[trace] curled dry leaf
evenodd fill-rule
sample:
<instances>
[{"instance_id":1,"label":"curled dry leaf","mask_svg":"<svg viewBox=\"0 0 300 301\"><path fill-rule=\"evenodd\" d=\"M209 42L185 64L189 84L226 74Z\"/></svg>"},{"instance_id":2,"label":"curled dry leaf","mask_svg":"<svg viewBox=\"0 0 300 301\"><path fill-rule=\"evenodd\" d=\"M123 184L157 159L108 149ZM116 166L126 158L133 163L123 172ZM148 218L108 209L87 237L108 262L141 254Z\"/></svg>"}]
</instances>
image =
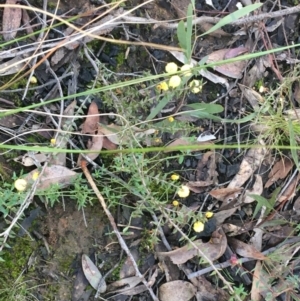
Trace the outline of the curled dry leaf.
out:
<instances>
[{"instance_id":1,"label":"curled dry leaf","mask_svg":"<svg viewBox=\"0 0 300 301\"><path fill-rule=\"evenodd\" d=\"M279 202L280 203L284 201L292 199L295 195L296 193L296 189L300 179L300 174L297 175L299 176L294 177L292 181L291 181L287 187L281 195L278 200Z\"/></svg>"},{"instance_id":2,"label":"curled dry leaf","mask_svg":"<svg viewBox=\"0 0 300 301\"><path fill-rule=\"evenodd\" d=\"M187 301L189 300L196 294L197 290L195 286L189 282L180 280L176 280L176 281L167 282L159 287L159 299L162 301Z\"/></svg>"},{"instance_id":3,"label":"curled dry leaf","mask_svg":"<svg viewBox=\"0 0 300 301\"><path fill-rule=\"evenodd\" d=\"M237 239L231 237L229 238L228 239L228 243L231 247L234 252L243 257L248 257L253 258L259 260L264 260L268 258L260 252L253 246L249 244L247 244Z\"/></svg>"},{"instance_id":4,"label":"curled dry leaf","mask_svg":"<svg viewBox=\"0 0 300 301\"><path fill-rule=\"evenodd\" d=\"M6 7L4 9L3 16L2 20L3 20L2 24L3 36L4 40L7 41L14 39L16 36L18 28L19 29L21 22L22 15L22 11L20 8ZM6 3L8 5L13 5L17 3L17 0L7 0Z\"/></svg>"},{"instance_id":5,"label":"curled dry leaf","mask_svg":"<svg viewBox=\"0 0 300 301\"><path fill-rule=\"evenodd\" d=\"M267 182L264 187L267 188L271 186L272 184L280 179L284 179L288 174L291 170L294 165L293 161L290 159L286 157L282 159L281 159L277 162L275 164L269 174L268 177L269 178Z\"/></svg>"},{"instance_id":6,"label":"curled dry leaf","mask_svg":"<svg viewBox=\"0 0 300 301\"><path fill-rule=\"evenodd\" d=\"M208 258L212 261L216 260L223 255L226 249L227 244L227 240L226 236L221 228L219 228L213 232L212 236L211 241L207 243L203 243L201 239L195 240L194 243L199 250ZM157 253L158 256L165 257L165 256L169 257L174 264L182 264L186 262L192 258L196 256L201 256L197 249L190 245L192 244L188 244L173 251L167 252L161 252Z\"/></svg>"},{"instance_id":7,"label":"curled dry leaf","mask_svg":"<svg viewBox=\"0 0 300 301\"><path fill-rule=\"evenodd\" d=\"M82 257L82 267L84 274L86 278L94 289L97 290L98 290L98 286L102 278L102 276L98 269L95 265L87 255L83 254ZM102 281L102 284L99 290L100 293L104 293L105 292L107 288L106 283L105 281Z\"/></svg>"},{"instance_id":8,"label":"curled dry leaf","mask_svg":"<svg viewBox=\"0 0 300 301\"><path fill-rule=\"evenodd\" d=\"M243 202L246 203L251 203L255 201L250 195L250 194L261 195L263 191L263 186L262 177L259 175L255 175L256 179L256 180L251 190L246 190L245 197Z\"/></svg>"},{"instance_id":9,"label":"curled dry leaf","mask_svg":"<svg viewBox=\"0 0 300 301\"><path fill-rule=\"evenodd\" d=\"M226 188L222 188L213 190L209 192L210 195L218 200L227 202L238 197L238 196L241 192L241 188L232 188L228 187Z\"/></svg>"},{"instance_id":10,"label":"curled dry leaf","mask_svg":"<svg viewBox=\"0 0 300 301\"><path fill-rule=\"evenodd\" d=\"M42 173L38 187L38 189L39 189L43 190L49 188L51 185L56 184L60 185L60 187L66 187L73 183L77 176L77 173L63 166L57 165L52 165L46 167L43 174ZM24 179L29 183L33 181L32 178L35 173L39 173L39 169L35 169L25 176Z\"/></svg>"},{"instance_id":11,"label":"curled dry leaf","mask_svg":"<svg viewBox=\"0 0 300 301\"><path fill-rule=\"evenodd\" d=\"M243 71L248 61L244 60L240 60L242 61L238 61L230 63L215 66L212 68L222 74L232 78L241 78L243 73ZM206 62L208 64L217 62L231 58L236 57L240 55L248 52L248 49L243 47L238 47L240 48L228 49L224 49L218 50L208 55L208 58Z\"/></svg>"}]
</instances>

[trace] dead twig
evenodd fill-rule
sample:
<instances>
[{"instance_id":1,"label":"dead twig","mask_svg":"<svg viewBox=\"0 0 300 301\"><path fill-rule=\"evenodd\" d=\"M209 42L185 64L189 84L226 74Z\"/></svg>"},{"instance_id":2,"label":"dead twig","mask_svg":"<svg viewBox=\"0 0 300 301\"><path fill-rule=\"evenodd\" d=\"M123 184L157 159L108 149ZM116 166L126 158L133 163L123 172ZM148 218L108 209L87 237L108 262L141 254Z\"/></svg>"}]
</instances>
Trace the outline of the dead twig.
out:
<instances>
[{"instance_id":1,"label":"dead twig","mask_svg":"<svg viewBox=\"0 0 300 301\"><path fill-rule=\"evenodd\" d=\"M102 207L108 218L116 236L117 236L120 245L130 259L135 270L137 278L138 277L139 277L148 290L153 300L158 301L160 301L159 300L154 293L151 287L149 287L148 283L140 272L136 263L130 251L120 233L115 222L114 218L109 210L106 205L106 203L102 195L96 185L88 169L87 168L87 162L83 160L81 162L81 167L83 172L96 195Z\"/></svg>"}]
</instances>

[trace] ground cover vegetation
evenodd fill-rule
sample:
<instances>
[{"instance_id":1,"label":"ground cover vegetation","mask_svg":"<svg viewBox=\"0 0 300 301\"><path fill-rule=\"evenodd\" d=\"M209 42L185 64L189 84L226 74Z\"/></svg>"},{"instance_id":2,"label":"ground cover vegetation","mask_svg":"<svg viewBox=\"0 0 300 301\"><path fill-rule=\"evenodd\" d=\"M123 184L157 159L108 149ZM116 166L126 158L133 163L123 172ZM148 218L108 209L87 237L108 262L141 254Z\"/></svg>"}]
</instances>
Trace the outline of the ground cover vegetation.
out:
<instances>
[{"instance_id":1,"label":"ground cover vegetation","mask_svg":"<svg viewBox=\"0 0 300 301\"><path fill-rule=\"evenodd\" d=\"M8 0L1 5L0 96L1 179L0 190L0 300L176 300L180 301L197 300L299 300L299 164L299 104L298 29L300 7L294 3L280 1L249 4L232 1L175 1L163 3L158 1L80 2L63 3L52 1L35 2Z\"/></svg>"}]
</instances>

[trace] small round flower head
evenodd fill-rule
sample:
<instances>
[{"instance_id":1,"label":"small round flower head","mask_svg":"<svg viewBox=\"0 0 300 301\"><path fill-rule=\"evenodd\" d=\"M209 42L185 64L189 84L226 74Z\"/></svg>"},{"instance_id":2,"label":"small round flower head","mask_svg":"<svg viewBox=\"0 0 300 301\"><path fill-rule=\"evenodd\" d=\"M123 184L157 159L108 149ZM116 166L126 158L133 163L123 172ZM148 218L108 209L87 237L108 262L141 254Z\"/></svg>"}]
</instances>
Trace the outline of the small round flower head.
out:
<instances>
[{"instance_id":1,"label":"small round flower head","mask_svg":"<svg viewBox=\"0 0 300 301\"><path fill-rule=\"evenodd\" d=\"M181 177L177 174L172 174L171 176L171 180L176 181Z\"/></svg>"},{"instance_id":2,"label":"small round flower head","mask_svg":"<svg viewBox=\"0 0 300 301\"><path fill-rule=\"evenodd\" d=\"M179 86L181 82L181 78L177 75L172 76L169 80L169 87L174 88L178 87Z\"/></svg>"},{"instance_id":3,"label":"small round flower head","mask_svg":"<svg viewBox=\"0 0 300 301\"><path fill-rule=\"evenodd\" d=\"M201 92L202 88L201 82L198 80L193 80L189 83L189 88L190 86L191 90L194 94L200 93L198 92Z\"/></svg>"},{"instance_id":4,"label":"small round flower head","mask_svg":"<svg viewBox=\"0 0 300 301\"><path fill-rule=\"evenodd\" d=\"M181 67L181 71L187 71L183 73L183 76L187 77L192 75L193 74L189 71L191 70L193 66L189 64L186 64Z\"/></svg>"},{"instance_id":5,"label":"small round flower head","mask_svg":"<svg viewBox=\"0 0 300 301\"><path fill-rule=\"evenodd\" d=\"M177 64L173 62L169 63L165 66L165 71L168 73L173 73L177 72L178 68Z\"/></svg>"},{"instance_id":6,"label":"small round flower head","mask_svg":"<svg viewBox=\"0 0 300 301\"><path fill-rule=\"evenodd\" d=\"M167 83L166 82L162 82L156 86L157 89L161 91L167 91L169 88Z\"/></svg>"},{"instance_id":7,"label":"small round flower head","mask_svg":"<svg viewBox=\"0 0 300 301\"><path fill-rule=\"evenodd\" d=\"M174 122L174 118L175 117L171 116L169 117L168 118L169 123L170 122Z\"/></svg>"},{"instance_id":8,"label":"small round flower head","mask_svg":"<svg viewBox=\"0 0 300 301\"><path fill-rule=\"evenodd\" d=\"M205 217L209 219L210 218L214 215L214 213L209 211L205 213Z\"/></svg>"},{"instance_id":9,"label":"small round flower head","mask_svg":"<svg viewBox=\"0 0 300 301\"><path fill-rule=\"evenodd\" d=\"M204 229L204 223L200 221L198 221L194 223L193 226L193 230L198 233L203 231Z\"/></svg>"},{"instance_id":10,"label":"small round flower head","mask_svg":"<svg viewBox=\"0 0 300 301\"><path fill-rule=\"evenodd\" d=\"M33 75L30 79L30 83L32 84L36 84L37 82L37 78L34 76Z\"/></svg>"},{"instance_id":11,"label":"small round flower head","mask_svg":"<svg viewBox=\"0 0 300 301\"><path fill-rule=\"evenodd\" d=\"M50 140L50 144L53 146L56 144L56 140L57 139L53 138Z\"/></svg>"},{"instance_id":12,"label":"small round flower head","mask_svg":"<svg viewBox=\"0 0 300 301\"><path fill-rule=\"evenodd\" d=\"M39 172L34 172L32 176L32 180L34 180L34 181L38 179L39 175Z\"/></svg>"},{"instance_id":13,"label":"small round flower head","mask_svg":"<svg viewBox=\"0 0 300 301\"><path fill-rule=\"evenodd\" d=\"M184 198L188 197L190 193L189 187L185 185L182 185L180 189L179 189L177 193L179 197Z\"/></svg>"},{"instance_id":14,"label":"small round flower head","mask_svg":"<svg viewBox=\"0 0 300 301\"><path fill-rule=\"evenodd\" d=\"M178 202L180 201L175 200L174 199L172 203L174 207L178 207L180 203Z\"/></svg>"},{"instance_id":15,"label":"small round flower head","mask_svg":"<svg viewBox=\"0 0 300 301\"><path fill-rule=\"evenodd\" d=\"M14 183L14 187L20 192L22 192L26 190L27 185L27 181L24 179L17 179Z\"/></svg>"}]
</instances>

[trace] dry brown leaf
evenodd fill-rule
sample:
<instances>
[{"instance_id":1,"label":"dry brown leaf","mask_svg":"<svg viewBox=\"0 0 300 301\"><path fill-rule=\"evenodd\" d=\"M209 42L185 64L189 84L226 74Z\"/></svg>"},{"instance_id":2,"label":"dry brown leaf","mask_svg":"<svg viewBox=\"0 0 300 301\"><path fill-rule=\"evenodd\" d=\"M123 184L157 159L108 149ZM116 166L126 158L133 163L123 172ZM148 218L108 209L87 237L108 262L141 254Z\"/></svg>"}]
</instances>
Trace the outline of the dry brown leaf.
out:
<instances>
[{"instance_id":1,"label":"dry brown leaf","mask_svg":"<svg viewBox=\"0 0 300 301\"><path fill-rule=\"evenodd\" d=\"M245 199L244 197L243 203L251 203L255 201L250 195L250 194L261 195L263 191L263 186L262 177L259 175L255 175L256 179L256 180L251 190L246 190L245 195Z\"/></svg>"},{"instance_id":2,"label":"dry brown leaf","mask_svg":"<svg viewBox=\"0 0 300 301\"><path fill-rule=\"evenodd\" d=\"M268 258L260 252L254 247L239 240L231 237L228 238L228 243L234 252L243 257L248 257L253 258L259 260L264 260Z\"/></svg>"},{"instance_id":3,"label":"dry brown leaf","mask_svg":"<svg viewBox=\"0 0 300 301\"><path fill-rule=\"evenodd\" d=\"M216 220L217 225L222 225L225 220L229 217L232 216L237 209L238 208L232 208L225 210L221 210L218 212L214 214L214 216Z\"/></svg>"},{"instance_id":4,"label":"dry brown leaf","mask_svg":"<svg viewBox=\"0 0 300 301\"><path fill-rule=\"evenodd\" d=\"M288 187L287 187L279 198L278 201L280 203L284 201L292 199L295 195L296 191L296 188L299 182L300 178L300 174L298 174L298 176L293 178L293 180L289 183Z\"/></svg>"},{"instance_id":5,"label":"dry brown leaf","mask_svg":"<svg viewBox=\"0 0 300 301\"><path fill-rule=\"evenodd\" d=\"M207 188L206 187L214 184L214 181L188 181L190 182L186 183L186 186L188 186L190 190L196 193L199 193L203 191L203 188Z\"/></svg>"},{"instance_id":6,"label":"dry brown leaf","mask_svg":"<svg viewBox=\"0 0 300 301\"><path fill-rule=\"evenodd\" d=\"M256 301L261 301L263 300L261 294L266 288L266 284L268 283L268 279L269 277L263 270L262 263L259 261L257 261L256 264L253 277L253 281L251 291L251 300ZM271 287L268 288L271 290Z\"/></svg>"},{"instance_id":7,"label":"dry brown leaf","mask_svg":"<svg viewBox=\"0 0 300 301\"><path fill-rule=\"evenodd\" d=\"M23 70L25 66L25 62L22 62L20 56L17 56L12 59L8 61L6 61L1 64L0 65L0 76L4 76L14 74Z\"/></svg>"},{"instance_id":8,"label":"dry brown leaf","mask_svg":"<svg viewBox=\"0 0 300 301\"><path fill-rule=\"evenodd\" d=\"M237 197L241 192L241 188L232 188L226 187L228 188L222 188L210 191L209 194L213 197L221 201L228 201L237 198Z\"/></svg>"},{"instance_id":9,"label":"dry brown leaf","mask_svg":"<svg viewBox=\"0 0 300 301\"><path fill-rule=\"evenodd\" d=\"M272 184L280 179L284 179L294 166L294 162L290 159L286 157L282 159L281 159L277 162L274 165L268 176L269 180L267 182L264 187L267 188L271 186Z\"/></svg>"},{"instance_id":10,"label":"dry brown leaf","mask_svg":"<svg viewBox=\"0 0 300 301\"><path fill-rule=\"evenodd\" d=\"M38 189L42 189L41 190L49 188L52 184L57 184L61 187L66 187L73 183L77 176L77 173L63 166L57 165L46 166L44 173L41 176L40 181L38 187ZM32 177L35 173L39 173L39 169L35 169L25 176L24 178L28 183L33 182Z\"/></svg>"},{"instance_id":11,"label":"dry brown leaf","mask_svg":"<svg viewBox=\"0 0 300 301\"><path fill-rule=\"evenodd\" d=\"M208 258L212 261L216 260L223 255L226 249L227 244L227 240L226 236L221 228L218 228L212 235L211 241L207 243L203 243L201 239L195 240L194 243L201 252ZM196 256L201 256L197 249L193 248L190 244L185 245L185 246L169 252L160 252L156 254L161 257L168 256L174 264L182 264Z\"/></svg>"},{"instance_id":12,"label":"dry brown leaf","mask_svg":"<svg viewBox=\"0 0 300 301\"><path fill-rule=\"evenodd\" d=\"M88 115L84 122L82 126L82 133L85 134L95 134L96 130L98 129L98 125L100 121L100 118L97 104L94 101L90 104L89 109L87 115Z\"/></svg>"},{"instance_id":13,"label":"dry brown leaf","mask_svg":"<svg viewBox=\"0 0 300 301\"><path fill-rule=\"evenodd\" d=\"M117 145L112 142L106 137L104 135L103 140L103 148L107 149L108 150L113 150L117 149Z\"/></svg>"},{"instance_id":14,"label":"dry brown leaf","mask_svg":"<svg viewBox=\"0 0 300 301\"><path fill-rule=\"evenodd\" d=\"M92 152L85 154L85 156L92 160L94 160L98 157L103 146L104 135L100 132L98 132L98 134L92 137L92 141L90 138L88 141L87 149L94 152ZM79 155L77 163L78 166L80 166L83 157L81 156L83 155Z\"/></svg>"},{"instance_id":15,"label":"dry brown leaf","mask_svg":"<svg viewBox=\"0 0 300 301\"><path fill-rule=\"evenodd\" d=\"M259 142L261 143L262 147L260 148L253 148L249 150L243 159L242 163L241 163L239 171L228 185L228 188L240 188L253 174L256 169L258 169L262 162L267 152L266 148L264 146L264 142L260 140Z\"/></svg>"},{"instance_id":16,"label":"dry brown leaf","mask_svg":"<svg viewBox=\"0 0 300 301\"><path fill-rule=\"evenodd\" d=\"M105 280L102 281L102 277L103 278L100 272L96 266L92 261L87 255L83 254L82 257L82 267L84 274L86 278L94 289L97 290L100 282L100 280L102 284L99 290L100 293L105 293L107 288Z\"/></svg>"},{"instance_id":17,"label":"dry brown leaf","mask_svg":"<svg viewBox=\"0 0 300 301\"><path fill-rule=\"evenodd\" d=\"M138 276L135 276L131 277L125 278L114 282L108 285L107 290L107 292L114 293L119 293L125 290L130 289L138 285L141 281L141 280Z\"/></svg>"},{"instance_id":18,"label":"dry brown leaf","mask_svg":"<svg viewBox=\"0 0 300 301\"><path fill-rule=\"evenodd\" d=\"M5 7L4 9L2 21L2 25L3 37L5 41L8 41L13 39L16 37L17 31L20 28L22 15L22 10L19 8ZM17 0L6 0L6 4L8 5L17 3Z\"/></svg>"},{"instance_id":19,"label":"dry brown leaf","mask_svg":"<svg viewBox=\"0 0 300 301\"><path fill-rule=\"evenodd\" d=\"M248 87L241 84L238 84L239 87L243 93L244 96L248 101L252 107L254 109L258 109L260 104L264 103L265 100L264 99L260 94L251 88ZM254 125L255 127L255 124Z\"/></svg>"},{"instance_id":20,"label":"dry brown leaf","mask_svg":"<svg viewBox=\"0 0 300 301\"><path fill-rule=\"evenodd\" d=\"M98 130L104 134L108 140L109 140L116 145L118 145L129 142L128 141L128 137L124 137L123 132L124 129L120 126L113 124L107 125L100 124ZM122 138L120 142L120 137Z\"/></svg>"},{"instance_id":21,"label":"dry brown leaf","mask_svg":"<svg viewBox=\"0 0 300 301\"><path fill-rule=\"evenodd\" d=\"M223 36L229 36L231 35L227 33L221 29L218 29L208 34L211 36L213 36L219 38ZM199 25L199 30L200 28L201 32L206 32L211 29L214 25L209 23L203 22L202 24L202 21Z\"/></svg>"},{"instance_id":22,"label":"dry brown leaf","mask_svg":"<svg viewBox=\"0 0 300 301\"><path fill-rule=\"evenodd\" d=\"M34 33L33 28L30 24L30 18L26 9L23 9L22 12L22 22L23 26L25 26L26 33L29 34L27 35ZM33 40L35 40L35 36L33 36L29 37Z\"/></svg>"},{"instance_id":23,"label":"dry brown leaf","mask_svg":"<svg viewBox=\"0 0 300 301\"><path fill-rule=\"evenodd\" d=\"M195 286L189 282L180 280L177 280L165 283L159 287L159 299L162 301L187 301L191 299L195 295L197 290Z\"/></svg>"},{"instance_id":24,"label":"dry brown leaf","mask_svg":"<svg viewBox=\"0 0 300 301\"><path fill-rule=\"evenodd\" d=\"M212 68L222 74L232 78L241 78L243 74L243 71L247 63L247 61L245 60L241 60L236 62L224 64L217 66L216 66ZM249 49L242 47L238 48L232 49L221 49L214 52L208 55L208 58L206 62L208 64L217 62L227 59L225 58L230 58L235 57L243 53L247 53Z\"/></svg>"}]
</instances>

